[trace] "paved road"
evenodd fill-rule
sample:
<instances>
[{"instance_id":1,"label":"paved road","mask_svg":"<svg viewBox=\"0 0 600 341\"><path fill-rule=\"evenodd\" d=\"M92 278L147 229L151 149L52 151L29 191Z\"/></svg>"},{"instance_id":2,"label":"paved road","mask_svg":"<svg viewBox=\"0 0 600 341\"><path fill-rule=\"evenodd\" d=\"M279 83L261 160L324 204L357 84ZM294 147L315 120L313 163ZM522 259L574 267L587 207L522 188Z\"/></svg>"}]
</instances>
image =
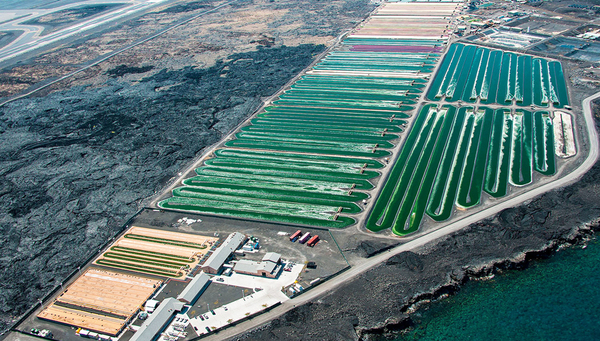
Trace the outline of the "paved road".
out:
<instances>
[{"instance_id":1,"label":"paved road","mask_svg":"<svg viewBox=\"0 0 600 341\"><path fill-rule=\"evenodd\" d=\"M31 11L32 15L16 21L0 25L0 30L24 30L23 34L10 44L0 50L0 62L4 61L72 36L81 32L102 26L109 22L126 17L158 5L166 0L148 0L142 1L134 0L130 0L131 4L100 15L85 21L44 36L39 35L43 32L43 27L32 25L23 25L18 22L27 21L37 17L84 4L87 5L106 3L106 1L100 0L87 1L89 2L71 4L49 10L35 10Z\"/></svg>"},{"instance_id":2,"label":"paved road","mask_svg":"<svg viewBox=\"0 0 600 341\"><path fill-rule=\"evenodd\" d=\"M108 54L107 54L84 67L59 78L53 81L35 89L21 95L9 99L1 103L0 104L0 108L6 104L22 98L24 98L32 94L64 80L84 71L105 61L117 55L155 38L164 34L172 30L209 13L211 13L238 1L240 0L232 0L222 4L209 10L205 11L172 25L167 28L149 36L124 47Z\"/></svg>"},{"instance_id":3,"label":"paved road","mask_svg":"<svg viewBox=\"0 0 600 341\"><path fill-rule=\"evenodd\" d=\"M434 230L408 242L367 260L363 263L352 267L347 271L307 292L293 299L287 301L271 311L231 328L222 331L217 334L207 337L206 340L220 340L231 337L264 324L274 319L297 306L304 304L338 288L342 284L377 266L389 258L402 252L412 250L462 229L472 224L508 208L516 206L526 201L551 190L571 184L577 181L596 163L599 153L599 143L591 106L591 102L600 97L600 91L594 95L587 98L583 101L584 117L590 141L590 150L586 159L579 167L569 174L563 177L491 207L473 214L439 229Z\"/></svg>"}]
</instances>

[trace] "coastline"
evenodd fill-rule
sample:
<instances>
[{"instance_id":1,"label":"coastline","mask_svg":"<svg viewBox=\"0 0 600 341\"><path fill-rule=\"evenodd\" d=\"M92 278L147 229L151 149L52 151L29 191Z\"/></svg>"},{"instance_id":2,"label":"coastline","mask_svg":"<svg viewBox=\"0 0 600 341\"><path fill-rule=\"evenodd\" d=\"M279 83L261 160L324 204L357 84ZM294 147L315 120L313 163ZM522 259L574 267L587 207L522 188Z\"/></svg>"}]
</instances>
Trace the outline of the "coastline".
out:
<instances>
[{"instance_id":1,"label":"coastline","mask_svg":"<svg viewBox=\"0 0 600 341\"><path fill-rule=\"evenodd\" d=\"M600 162L598 162L576 183L545 193L518 206L504 210L495 215L411 252L405 252L391 258L386 262L316 300L292 310L262 326L230 339L235 340L270 340L274 339L303 340L307 338L330 340L344 339L355 340L375 340L391 337L413 325L410 313L418 306L457 292L468 281L487 277L507 269L526 269L529 263L535 259L550 257L560 248L578 243L593 235L599 228L600 208L596 208L595 198L600 194ZM600 121L596 118L596 128L600 127ZM593 112L599 111L596 104Z\"/></svg>"},{"instance_id":2,"label":"coastline","mask_svg":"<svg viewBox=\"0 0 600 341\"><path fill-rule=\"evenodd\" d=\"M600 190L594 185L600 177L600 165L597 161L591 170L571 185L543 194L513 208L507 209L488 219L483 220L417 249L414 253L408 251L395 256L358 277L347 282L336 290L314 301L290 311L262 327L232 339L307 339L344 339L371 340L392 335L413 325L410 314L419 306L457 292L463 284L471 280L489 277L504 269L526 268L531 260L552 255L556 250L566 245L576 243L597 231L600 212L591 199L596 198ZM592 174L593 180L585 181ZM378 253L376 249L370 256ZM386 252L384 248L378 252Z\"/></svg>"}]
</instances>

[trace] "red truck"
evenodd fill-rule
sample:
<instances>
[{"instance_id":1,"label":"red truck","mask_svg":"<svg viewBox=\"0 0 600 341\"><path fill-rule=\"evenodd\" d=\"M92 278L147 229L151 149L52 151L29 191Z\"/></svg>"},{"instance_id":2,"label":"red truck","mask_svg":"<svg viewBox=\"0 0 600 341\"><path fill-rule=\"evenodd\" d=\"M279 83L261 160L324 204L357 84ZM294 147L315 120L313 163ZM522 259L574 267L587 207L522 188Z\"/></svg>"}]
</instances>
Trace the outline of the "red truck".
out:
<instances>
[{"instance_id":1,"label":"red truck","mask_svg":"<svg viewBox=\"0 0 600 341\"><path fill-rule=\"evenodd\" d=\"M317 234L307 241L307 246L311 247L315 246L318 242L319 241L319 237Z\"/></svg>"}]
</instances>

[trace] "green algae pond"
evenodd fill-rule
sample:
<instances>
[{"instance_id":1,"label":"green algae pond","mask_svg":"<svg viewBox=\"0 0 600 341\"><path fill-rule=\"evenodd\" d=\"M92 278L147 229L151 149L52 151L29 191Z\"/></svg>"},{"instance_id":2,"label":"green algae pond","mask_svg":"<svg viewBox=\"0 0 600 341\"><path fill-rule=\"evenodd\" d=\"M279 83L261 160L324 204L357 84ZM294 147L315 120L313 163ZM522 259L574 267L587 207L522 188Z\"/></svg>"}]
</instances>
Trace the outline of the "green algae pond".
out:
<instances>
[{"instance_id":1,"label":"green algae pond","mask_svg":"<svg viewBox=\"0 0 600 341\"><path fill-rule=\"evenodd\" d=\"M357 51L336 51L327 56L324 60L314 67L314 70L340 70L382 72L432 72L438 58L438 54L416 53L410 53L390 52L380 53Z\"/></svg>"},{"instance_id":2,"label":"green algae pond","mask_svg":"<svg viewBox=\"0 0 600 341\"><path fill-rule=\"evenodd\" d=\"M384 164L382 158L391 156L391 149L395 147L408 122L409 113L426 86L426 80L420 78L308 74L303 76L279 97L274 103L243 126L195 171L196 175L184 180L182 187L173 189L172 196L160 202L159 207L204 213L334 228L345 227L356 222L350 215L362 212L364 200L371 198L365 192L374 189L373 180L379 177ZM411 64L424 56L419 55L339 52L322 61L319 65L348 65L353 68L354 63L364 63L380 70L413 70ZM433 55L425 58L427 65L433 65Z\"/></svg>"},{"instance_id":3,"label":"green algae pond","mask_svg":"<svg viewBox=\"0 0 600 341\"><path fill-rule=\"evenodd\" d=\"M569 103L569 99L561 63L527 55L523 55L480 47L456 43L451 45L441 64L437 74L427 94L427 100L438 101L443 98L448 102L454 102L460 100L470 103L474 103L479 99L481 104L492 104L509 105L513 103L525 107L533 104L542 107L547 107L551 102L555 108L562 108Z\"/></svg>"},{"instance_id":4,"label":"green algae pond","mask_svg":"<svg viewBox=\"0 0 600 341\"><path fill-rule=\"evenodd\" d=\"M508 185L523 186L531 183L534 170L543 175L555 174L555 159L552 121L547 111L533 112L522 110L494 109L483 107L455 107L447 104L439 108L434 104L428 104L421 109L366 223L368 230L379 231L390 228L396 235L405 235L417 231L426 214L434 221L442 221L450 218L455 206L465 210L481 203L483 191L494 197L501 197L507 194Z\"/></svg>"}]
</instances>

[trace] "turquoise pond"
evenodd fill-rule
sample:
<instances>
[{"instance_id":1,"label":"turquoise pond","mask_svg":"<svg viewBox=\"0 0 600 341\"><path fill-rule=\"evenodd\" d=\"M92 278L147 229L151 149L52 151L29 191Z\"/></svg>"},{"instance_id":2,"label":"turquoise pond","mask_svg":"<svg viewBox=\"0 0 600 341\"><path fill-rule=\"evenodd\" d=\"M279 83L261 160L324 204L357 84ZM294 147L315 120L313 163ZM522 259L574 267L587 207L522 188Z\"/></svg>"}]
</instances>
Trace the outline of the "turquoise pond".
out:
<instances>
[{"instance_id":1,"label":"turquoise pond","mask_svg":"<svg viewBox=\"0 0 600 341\"><path fill-rule=\"evenodd\" d=\"M576 246L561 251L548 259L533 261L525 271L514 270L506 271L487 281L470 281L456 294L444 300L431 304L427 309L423 308L412 315L416 325L414 330L398 338L399 340L600 340L600 265L600 243L596 240L589 243L586 249Z\"/></svg>"}]
</instances>

